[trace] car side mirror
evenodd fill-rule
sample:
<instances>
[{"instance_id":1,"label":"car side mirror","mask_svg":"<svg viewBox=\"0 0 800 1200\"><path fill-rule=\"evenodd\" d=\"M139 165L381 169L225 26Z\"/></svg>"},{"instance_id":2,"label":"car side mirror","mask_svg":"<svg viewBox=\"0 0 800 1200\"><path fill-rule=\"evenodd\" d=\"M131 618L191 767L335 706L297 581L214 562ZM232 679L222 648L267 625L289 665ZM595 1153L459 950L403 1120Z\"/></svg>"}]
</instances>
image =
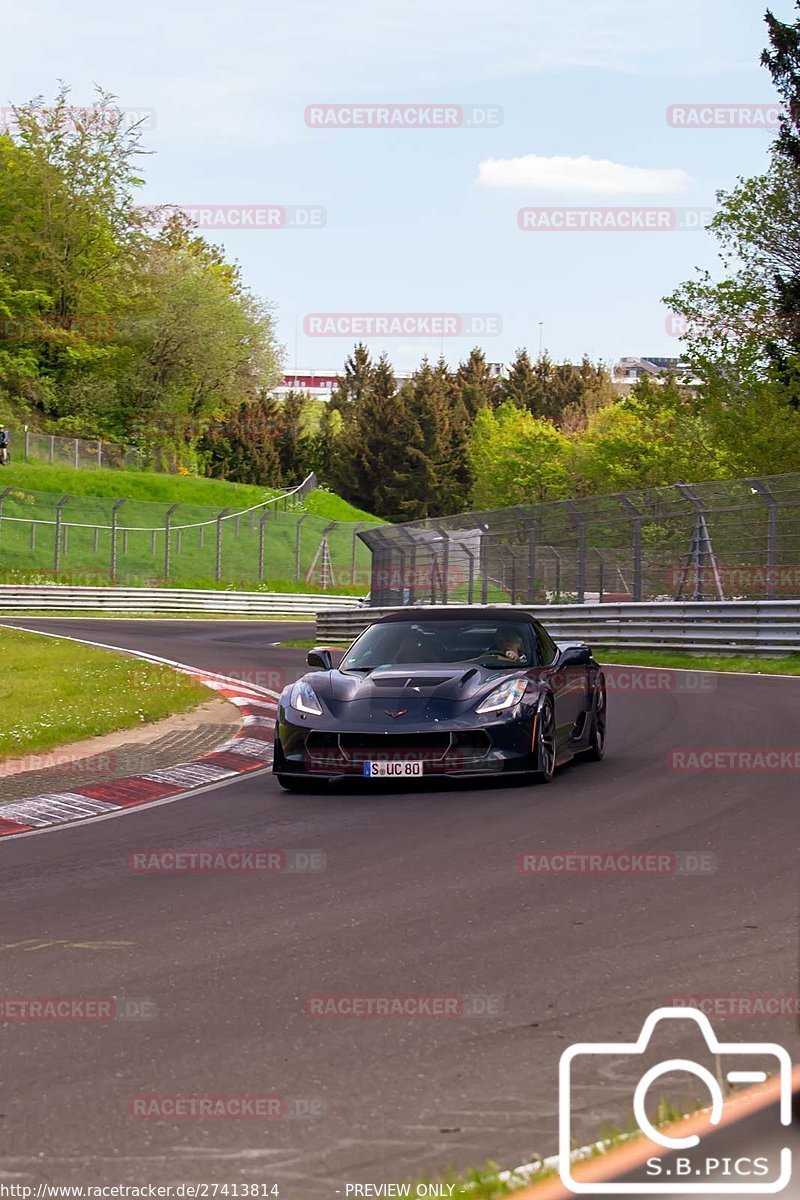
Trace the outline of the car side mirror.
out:
<instances>
[{"instance_id":1,"label":"car side mirror","mask_svg":"<svg viewBox=\"0 0 800 1200\"><path fill-rule=\"evenodd\" d=\"M307 658L307 665L310 667L325 670L331 670L333 666L332 656L330 650L326 648L315 648L308 651Z\"/></svg>"},{"instance_id":2,"label":"car side mirror","mask_svg":"<svg viewBox=\"0 0 800 1200\"><path fill-rule=\"evenodd\" d=\"M559 668L570 666L589 666L592 655L591 648L585 644L579 644L563 647L561 650L561 654L557 664Z\"/></svg>"}]
</instances>

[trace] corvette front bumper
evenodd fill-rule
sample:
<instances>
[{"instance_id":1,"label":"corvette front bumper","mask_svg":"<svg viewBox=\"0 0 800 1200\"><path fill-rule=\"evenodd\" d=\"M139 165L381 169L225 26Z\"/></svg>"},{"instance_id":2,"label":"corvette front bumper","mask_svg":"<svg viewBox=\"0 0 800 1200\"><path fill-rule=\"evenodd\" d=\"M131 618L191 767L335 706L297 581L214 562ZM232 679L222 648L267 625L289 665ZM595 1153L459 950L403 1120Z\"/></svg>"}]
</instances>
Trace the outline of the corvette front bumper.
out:
<instances>
[{"instance_id":1,"label":"corvette front bumper","mask_svg":"<svg viewBox=\"0 0 800 1200\"><path fill-rule=\"evenodd\" d=\"M325 717L308 717L282 705L278 714L274 770L283 774L329 779L364 777L366 762L422 762L424 776L458 776L498 774L533 770L536 766L532 751L534 706L524 705L508 714L488 714L484 724L473 718L390 728L356 722L344 724Z\"/></svg>"}]
</instances>

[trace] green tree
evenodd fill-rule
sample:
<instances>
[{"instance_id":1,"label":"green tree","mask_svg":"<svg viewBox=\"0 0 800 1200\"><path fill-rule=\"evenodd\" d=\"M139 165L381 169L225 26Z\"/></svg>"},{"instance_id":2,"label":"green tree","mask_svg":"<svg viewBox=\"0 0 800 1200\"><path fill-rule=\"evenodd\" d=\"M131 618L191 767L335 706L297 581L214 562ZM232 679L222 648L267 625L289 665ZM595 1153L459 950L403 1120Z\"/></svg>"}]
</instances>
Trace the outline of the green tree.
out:
<instances>
[{"instance_id":1,"label":"green tree","mask_svg":"<svg viewBox=\"0 0 800 1200\"><path fill-rule=\"evenodd\" d=\"M307 415L309 400L308 394L291 389L284 398L281 408L281 432L278 448L282 478L288 484L299 484L310 471L311 441L307 431Z\"/></svg>"},{"instance_id":2,"label":"green tree","mask_svg":"<svg viewBox=\"0 0 800 1200\"><path fill-rule=\"evenodd\" d=\"M526 349L520 348L517 353L506 375L498 381L498 395L501 403L510 402L518 407L533 412L536 399L540 392L540 386L537 382L537 375Z\"/></svg>"},{"instance_id":3,"label":"green tree","mask_svg":"<svg viewBox=\"0 0 800 1200\"><path fill-rule=\"evenodd\" d=\"M469 441L469 456L474 477L473 500L475 506L482 509L521 504L528 504L565 497L570 494L572 483L570 466L571 448L570 439L559 431L552 423L535 417L507 400L495 412L485 408L476 416Z\"/></svg>"},{"instance_id":4,"label":"green tree","mask_svg":"<svg viewBox=\"0 0 800 1200\"><path fill-rule=\"evenodd\" d=\"M469 419L472 420L482 408L495 406L498 398L498 383L486 361L483 351L475 346L466 361L459 364L454 377L454 390Z\"/></svg>"},{"instance_id":5,"label":"green tree","mask_svg":"<svg viewBox=\"0 0 800 1200\"><path fill-rule=\"evenodd\" d=\"M589 421L587 429L574 441L572 461L576 490L592 494L670 485L680 480L702 480L725 477L725 460L714 445L712 430L693 400L673 377L659 384L644 377L624 399L597 412Z\"/></svg>"}]
</instances>

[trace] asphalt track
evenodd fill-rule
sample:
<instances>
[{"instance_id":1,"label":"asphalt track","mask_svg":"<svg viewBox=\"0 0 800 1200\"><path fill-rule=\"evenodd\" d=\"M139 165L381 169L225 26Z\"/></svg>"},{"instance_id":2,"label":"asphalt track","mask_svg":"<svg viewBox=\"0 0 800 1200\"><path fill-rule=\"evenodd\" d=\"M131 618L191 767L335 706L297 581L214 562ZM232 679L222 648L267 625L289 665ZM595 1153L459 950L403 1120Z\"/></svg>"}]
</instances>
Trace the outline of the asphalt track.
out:
<instances>
[{"instance_id":1,"label":"asphalt track","mask_svg":"<svg viewBox=\"0 0 800 1200\"><path fill-rule=\"evenodd\" d=\"M10 996L112 996L151 1001L158 1015L147 1021L2 1023L0 1027L0 1183L277 1183L290 1200L345 1196L345 1184L417 1179L450 1163L462 1169L492 1158L509 1167L557 1149L557 1060L573 1041L633 1041L647 1015L675 995L797 995L797 772L779 771L674 772L666 764L672 748L790 749L796 745L800 680L716 676L713 692L611 690L609 752L603 764L571 764L548 787L472 785L287 797L266 774L154 808L0 843L0 994ZM309 625L234 622L40 621L18 619L17 624L144 650L221 672L283 671L288 679L302 673L303 653L268 644L305 633ZM328 868L316 874L131 874L127 857L133 850L170 847L320 850ZM707 874L524 876L517 867L521 851L712 852L718 869ZM442 1018L328 1018L305 1015L306 996L478 995L489 1001L491 1015ZM128 1116L131 1096L285 1096L288 1115L276 1120L142 1120ZM577 1141L594 1140L608 1117L626 1121L638 1072L628 1064L581 1083L574 1128ZM715 1018L722 1039L780 1041L797 1059L798 1029L792 1018ZM665 1048L691 1056L696 1040L678 1029Z\"/></svg>"}]
</instances>

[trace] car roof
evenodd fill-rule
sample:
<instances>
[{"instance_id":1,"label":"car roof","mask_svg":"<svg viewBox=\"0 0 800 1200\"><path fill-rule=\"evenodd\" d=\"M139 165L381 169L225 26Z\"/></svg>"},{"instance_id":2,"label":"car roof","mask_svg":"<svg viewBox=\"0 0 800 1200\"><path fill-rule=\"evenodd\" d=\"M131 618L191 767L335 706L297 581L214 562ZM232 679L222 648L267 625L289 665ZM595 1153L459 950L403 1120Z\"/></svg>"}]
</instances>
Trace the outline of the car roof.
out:
<instances>
[{"instance_id":1,"label":"car roof","mask_svg":"<svg viewBox=\"0 0 800 1200\"><path fill-rule=\"evenodd\" d=\"M373 624L405 622L424 620L460 620L467 621L504 619L533 624L537 621L532 614L514 607L497 605L476 607L463 606L453 606L406 608L376 618Z\"/></svg>"}]
</instances>

